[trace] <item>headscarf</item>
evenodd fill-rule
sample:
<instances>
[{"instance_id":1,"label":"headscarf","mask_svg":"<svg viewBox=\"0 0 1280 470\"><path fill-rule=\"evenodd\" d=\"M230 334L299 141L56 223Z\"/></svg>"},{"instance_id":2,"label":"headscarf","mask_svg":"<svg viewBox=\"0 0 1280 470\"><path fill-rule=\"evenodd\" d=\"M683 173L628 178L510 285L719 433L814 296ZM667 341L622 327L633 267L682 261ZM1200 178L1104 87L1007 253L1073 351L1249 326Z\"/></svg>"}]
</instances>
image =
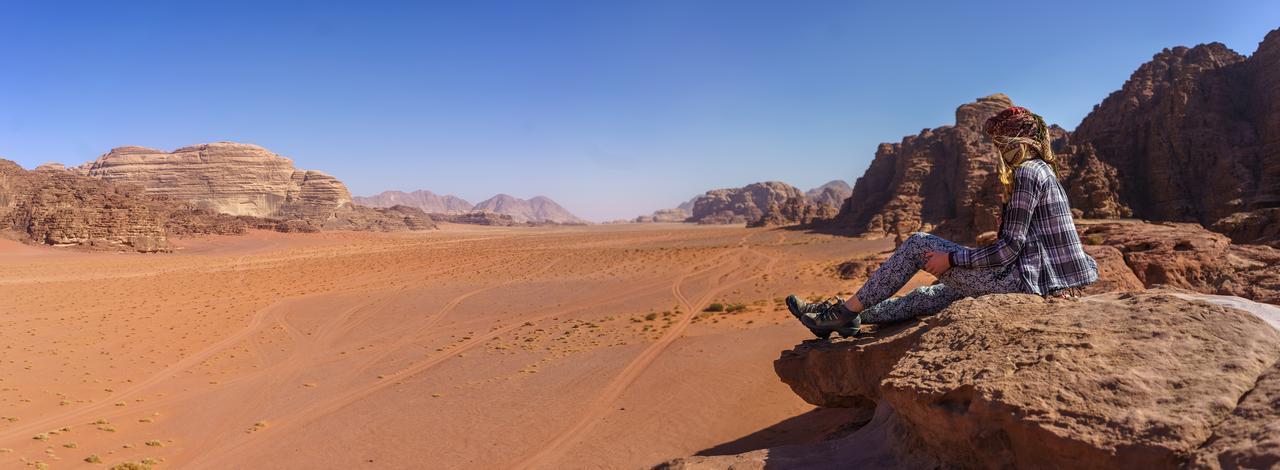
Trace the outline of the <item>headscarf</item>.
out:
<instances>
[{"instance_id":1,"label":"headscarf","mask_svg":"<svg viewBox=\"0 0 1280 470\"><path fill-rule=\"evenodd\" d=\"M985 121L984 130L991 138L1000 153L999 164L999 179L1008 192L1012 193L1013 177L1013 170L1028 159L1028 149L1037 153L1057 174L1056 159L1053 154L1047 126L1042 117L1022 107L1012 106Z\"/></svg>"}]
</instances>

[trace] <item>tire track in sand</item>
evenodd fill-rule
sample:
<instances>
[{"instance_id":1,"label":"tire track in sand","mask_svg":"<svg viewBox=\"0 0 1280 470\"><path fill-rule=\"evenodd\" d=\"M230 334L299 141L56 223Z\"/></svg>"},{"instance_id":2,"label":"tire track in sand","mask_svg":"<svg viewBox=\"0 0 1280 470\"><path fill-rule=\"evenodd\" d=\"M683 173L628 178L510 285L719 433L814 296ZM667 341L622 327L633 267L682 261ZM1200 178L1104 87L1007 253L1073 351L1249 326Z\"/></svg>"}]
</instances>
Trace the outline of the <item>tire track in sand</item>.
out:
<instances>
[{"instance_id":1,"label":"tire track in sand","mask_svg":"<svg viewBox=\"0 0 1280 470\"><path fill-rule=\"evenodd\" d=\"M661 338L642 352L617 374L571 426L562 431L547 444L531 456L514 464L513 468L532 468L547 467L571 447L605 415L613 410L613 404L625 391L675 340L681 337L702 306L723 290L771 272L779 258L757 252L746 244L749 233L738 242L738 247L748 253L764 256L770 260L760 274L726 284L717 279L715 285L695 302L691 302L681 288L682 284L695 273L687 273L677 278L671 285L671 291L688 313ZM739 262L730 272L736 271L745 265L739 257Z\"/></svg>"}]
</instances>

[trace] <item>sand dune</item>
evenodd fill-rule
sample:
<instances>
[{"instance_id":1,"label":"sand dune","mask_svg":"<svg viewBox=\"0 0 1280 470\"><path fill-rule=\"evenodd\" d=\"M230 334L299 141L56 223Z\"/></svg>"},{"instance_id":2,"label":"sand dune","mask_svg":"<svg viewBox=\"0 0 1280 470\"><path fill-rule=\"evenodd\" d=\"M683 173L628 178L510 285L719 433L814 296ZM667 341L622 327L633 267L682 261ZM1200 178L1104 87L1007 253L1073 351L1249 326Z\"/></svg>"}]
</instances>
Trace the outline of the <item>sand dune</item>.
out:
<instances>
[{"instance_id":1,"label":"sand dune","mask_svg":"<svg viewBox=\"0 0 1280 470\"><path fill-rule=\"evenodd\" d=\"M374 464L382 468L637 468L695 452L735 452L812 439L825 419L774 378L770 360L809 334L795 325L777 300L788 293L830 293L853 288L832 275L833 265L861 253L891 248L889 243L776 230L665 225L534 228L451 226L429 233L378 234L343 232L303 235L268 233L181 241L176 255L77 252L0 243L0 467L9 468L40 461L52 468L73 468L94 455L105 464L152 459L162 468L343 468ZM712 302L747 305L745 312L702 312Z\"/></svg>"}]
</instances>

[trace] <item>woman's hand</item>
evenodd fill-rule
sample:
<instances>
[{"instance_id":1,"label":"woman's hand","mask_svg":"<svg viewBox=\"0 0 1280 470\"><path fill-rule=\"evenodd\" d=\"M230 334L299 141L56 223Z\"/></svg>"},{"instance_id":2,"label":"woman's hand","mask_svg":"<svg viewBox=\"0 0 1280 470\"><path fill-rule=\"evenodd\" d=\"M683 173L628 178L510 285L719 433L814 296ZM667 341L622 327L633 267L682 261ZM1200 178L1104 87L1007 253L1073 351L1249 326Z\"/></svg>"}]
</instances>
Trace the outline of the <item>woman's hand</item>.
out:
<instances>
[{"instance_id":1,"label":"woman's hand","mask_svg":"<svg viewBox=\"0 0 1280 470\"><path fill-rule=\"evenodd\" d=\"M939 277L951 268L949 253L934 251L926 253L925 257L926 259L925 270L936 277Z\"/></svg>"}]
</instances>

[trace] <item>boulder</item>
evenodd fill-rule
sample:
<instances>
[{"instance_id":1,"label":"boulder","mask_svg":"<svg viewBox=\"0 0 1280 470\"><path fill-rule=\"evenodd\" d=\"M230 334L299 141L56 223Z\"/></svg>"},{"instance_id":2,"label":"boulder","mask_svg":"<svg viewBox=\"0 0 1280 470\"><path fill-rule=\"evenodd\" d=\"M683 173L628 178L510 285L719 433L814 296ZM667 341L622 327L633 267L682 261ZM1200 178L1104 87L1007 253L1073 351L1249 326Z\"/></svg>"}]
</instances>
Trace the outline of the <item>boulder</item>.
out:
<instances>
[{"instance_id":1,"label":"boulder","mask_svg":"<svg viewBox=\"0 0 1280 470\"><path fill-rule=\"evenodd\" d=\"M1262 302L1280 304L1280 250L1268 246L1232 244L1229 238L1224 235L1207 230L1195 223L1171 223L1111 222L1081 226L1083 240L1090 243L1112 247L1122 254L1125 263L1141 283L1148 287L1164 285L1205 293L1238 296Z\"/></svg>"},{"instance_id":2,"label":"boulder","mask_svg":"<svg viewBox=\"0 0 1280 470\"><path fill-rule=\"evenodd\" d=\"M852 434L826 442L776 447L738 455L679 459L663 464L671 468L762 468L779 464L831 469L848 465L977 468L1177 468L1191 464L1213 468L1265 468L1280 459L1275 429L1280 397L1280 333L1253 314L1214 303L1161 290L1107 294L1079 300L1047 299L1032 295L1004 294L961 300L934 317L880 328L863 337L834 341L808 341L785 353L774 363L778 376L804 400L819 406L876 407L876 418Z\"/></svg>"}]
</instances>

